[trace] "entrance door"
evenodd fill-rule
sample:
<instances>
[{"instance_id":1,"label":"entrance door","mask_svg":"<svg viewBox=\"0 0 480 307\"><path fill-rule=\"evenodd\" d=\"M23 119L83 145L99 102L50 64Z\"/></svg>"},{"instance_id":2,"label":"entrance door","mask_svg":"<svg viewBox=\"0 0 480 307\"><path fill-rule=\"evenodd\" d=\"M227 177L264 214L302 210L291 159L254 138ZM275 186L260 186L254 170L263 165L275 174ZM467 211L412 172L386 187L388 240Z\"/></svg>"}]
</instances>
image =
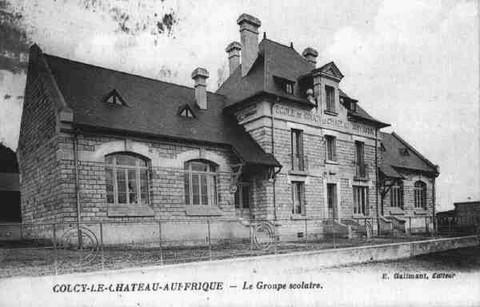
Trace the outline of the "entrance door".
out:
<instances>
[{"instance_id":1,"label":"entrance door","mask_svg":"<svg viewBox=\"0 0 480 307\"><path fill-rule=\"evenodd\" d=\"M336 219L338 218L337 207L337 185L334 183L328 183L327 186L327 193L328 213L328 218L331 219Z\"/></svg>"},{"instance_id":2,"label":"entrance door","mask_svg":"<svg viewBox=\"0 0 480 307\"><path fill-rule=\"evenodd\" d=\"M250 185L246 183L239 183L238 186L237 190L235 194L235 207L236 215L244 218L249 219L251 218L251 201L250 203L251 196L250 189Z\"/></svg>"}]
</instances>

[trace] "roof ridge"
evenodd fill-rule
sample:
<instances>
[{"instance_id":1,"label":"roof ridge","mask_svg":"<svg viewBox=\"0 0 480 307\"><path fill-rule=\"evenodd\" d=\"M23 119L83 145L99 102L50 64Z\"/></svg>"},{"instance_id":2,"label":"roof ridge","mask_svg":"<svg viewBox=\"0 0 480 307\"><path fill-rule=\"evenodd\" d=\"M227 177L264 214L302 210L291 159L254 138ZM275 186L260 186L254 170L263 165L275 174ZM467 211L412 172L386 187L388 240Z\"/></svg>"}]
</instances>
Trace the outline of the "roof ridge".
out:
<instances>
[{"instance_id":1,"label":"roof ridge","mask_svg":"<svg viewBox=\"0 0 480 307\"><path fill-rule=\"evenodd\" d=\"M130 76L139 78L151 81L167 84L192 90L194 90L194 87L190 87L185 85L180 84L161 80L136 74L105 67L87 63L82 62L66 58L58 56L45 53L43 53L45 56L54 58L86 66L88 66L105 70ZM224 95L216 93L217 92L207 91L207 93L208 93L220 96L224 98L226 98Z\"/></svg>"},{"instance_id":2,"label":"roof ridge","mask_svg":"<svg viewBox=\"0 0 480 307\"><path fill-rule=\"evenodd\" d=\"M262 43L263 40L271 42L280 46L294 51L299 57L300 58L306 63L310 65L312 64L306 59L292 46L285 45L276 41L267 38L263 38L261 42L258 44Z\"/></svg>"},{"instance_id":3,"label":"roof ridge","mask_svg":"<svg viewBox=\"0 0 480 307\"><path fill-rule=\"evenodd\" d=\"M423 155L407 142L396 133L393 130L391 134L391 135L395 137L403 144L411 150L425 162L431 167L438 173L437 167L438 166L434 164Z\"/></svg>"}]
</instances>

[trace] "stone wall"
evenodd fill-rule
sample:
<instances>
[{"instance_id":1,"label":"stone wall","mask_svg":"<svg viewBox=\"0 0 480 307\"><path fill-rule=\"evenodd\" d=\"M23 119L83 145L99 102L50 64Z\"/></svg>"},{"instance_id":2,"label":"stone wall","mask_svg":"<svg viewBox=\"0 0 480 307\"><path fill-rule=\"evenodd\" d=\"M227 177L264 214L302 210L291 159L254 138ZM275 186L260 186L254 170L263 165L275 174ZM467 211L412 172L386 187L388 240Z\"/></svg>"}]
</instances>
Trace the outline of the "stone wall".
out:
<instances>
[{"instance_id":1,"label":"stone wall","mask_svg":"<svg viewBox=\"0 0 480 307\"><path fill-rule=\"evenodd\" d=\"M57 130L58 117L54 104L44 81L39 72L40 66L31 64L28 72L22 116L18 152L20 179L22 219L24 223L57 221L62 218L58 208L61 201L59 197L61 190L57 156L59 145Z\"/></svg>"},{"instance_id":2,"label":"stone wall","mask_svg":"<svg viewBox=\"0 0 480 307\"><path fill-rule=\"evenodd\" d=\"M79 180L81 211L81 217L83 222L100 221L138 222L143 221L148 222L153 220L174 218L181 219L187 218L186 211L190 206L185 204L183 176L184 172L184 162L194 159L206 159L218 165L218 206L225 217L234 217L234 195L228 190L231 184L232 172L230 165L238 163L237 159L229 149L220 147L188 145L184 143L146 141L139 139L131 139L95 136L80 135L78 139L79 161ZM112 214L115 210L115 204L107 204L106 197L105 166L105 155L117 152L128 152L138 154L144 157L149 161L151 174L149 187L151 214L135 213L135 206L130 205L132 212L128 212L123 216L117 213ZM75 191L73 153L73 135L62 133L61 144L61 159L59 163L62 175L63 193L63 203L66 208L75 208Z\"/></svg>"},{"instance_id":3,"label":"stone wall","mask_svg":"<svg viewBox=\"0 0 480 307\"><path fill-rule=\"evenodd\" d=\"M326 190L327 183L334 183L338 185L337 194L338 201L337 208L339 218L354 218L353 205L353 186L365 186L369 188L367 216L376 217L376 189L375 138L374 134L362 135L355 132L352 124L347 119L347 113L342 106L338 105L338 117L323 115L321 108L308 110L291 105L278 103L272 108L269 100L258 102L256 107L250 106L244 111L240 110L237 114L246 130L267 152L272 152L283 167L277 177L275 183L276 217L281 220L291 218L293 205L292 194L292 182L303 182L305 189L305 216L312 218L328 218ZM294 170L292 162L292 129L303 131L304 171ZM367 166L367 176L361 180L356 176L355 151L355 141L360 141L364 143L364 159ZM336 147L337 161L333 163L326 162L326 148L325 135L330 135L336 137ZM255 115L245 116L246 113ZM274 145L272 149L272 135ZM334 125L339 125L338 130ZM272 120L272 109L274 113Z\"/></svg>"},{"instance_id":4,"label":"stone wall","mask_svg":"<svg viewBox=\"0 0 480 307\"><path fill-rule=\"evenodd\" d=\"M384 201L384 215L401 215L414 217L425 216L432 216L433 208L433 188L434 178L429 176L421 175L409 172L402 172L402 175L406 178L403 180L404 194L404 206L403 210L399 208L391 207L391 189L386 195ZM426 195L426 209L419 208L415 208L414 184L418 181L421 181L425 183L427 188Z\"/></svg>"}]
</instances>

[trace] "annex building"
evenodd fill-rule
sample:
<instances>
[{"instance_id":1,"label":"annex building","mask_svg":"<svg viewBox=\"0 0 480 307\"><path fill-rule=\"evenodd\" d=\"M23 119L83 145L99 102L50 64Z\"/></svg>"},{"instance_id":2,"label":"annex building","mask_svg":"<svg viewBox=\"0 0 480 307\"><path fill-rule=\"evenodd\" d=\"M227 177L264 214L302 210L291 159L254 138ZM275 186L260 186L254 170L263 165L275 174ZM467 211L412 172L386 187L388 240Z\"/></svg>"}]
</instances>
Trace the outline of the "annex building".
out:
<instances>
[{"instance_id":1,"label":"annex building","mask_svg":"<svg viewBox=\"0 0 480 307\"><path fill-rule=\"evenodd\" d=\"M312 235L321 236L334 227L358 227L371 220L373 230L431 231L435 205L435 179L439 174L438 168L395 133L385 133L380 130L390 125L369 115L358 100L341 90L342 72L333 62L317 63L318 52L310 47L301 52L263 37L259 43L260 20L244 13L237 20L240 31L240 42L231 42L227 47L230 75L215 93L205 90L209 72L202 68L193 69L192 88L81 63L46 54L35 44L31 48L18 151L21 179L22 222L27 223L79 222L83 223L123 221L145 223L160 220L178 221L206 219L231 221L213 231L234 236L248 233L248 223L267 219L274 224L280 236L294 234L307 222ZM196 237L198 231L192 223L191 227L173 227L164 231L172 236Z\"/></svg>"}]
</instances>

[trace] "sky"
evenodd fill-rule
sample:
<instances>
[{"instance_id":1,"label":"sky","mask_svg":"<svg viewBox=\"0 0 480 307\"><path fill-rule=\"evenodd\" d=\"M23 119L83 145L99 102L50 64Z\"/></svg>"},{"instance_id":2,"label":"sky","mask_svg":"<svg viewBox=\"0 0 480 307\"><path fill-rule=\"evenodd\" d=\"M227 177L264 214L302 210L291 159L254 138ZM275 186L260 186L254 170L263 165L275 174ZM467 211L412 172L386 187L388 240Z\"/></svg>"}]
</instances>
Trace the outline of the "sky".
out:
<instances>
[{"instance_id":1,"label":"sky","mask_svg":"<svg viewBox=\"0 0 480 307\"><path fill-rule=\"evenodd\" d=\"M437 201L440 209L451 209L454 201L480 200L479 71L479 39L477 2L456 0L445 1L307 0L254 1L240 0L229 1L117 0L0 0L5 12L21 17L15 25L26 34L26 44L37 43L44 52L75 60L190 86L194 85L189 75L197 67L206 67L210 73L208 84L209 90L215 91L220 81L225 78L228 66L225 48L231 41L239 41L237 18L242 13L248 13L262 20L261 32L265 31L268 38L286 44L292 43L298 52L309 46L319 50L318 65L334 61L345 76L340 85L344 91L356 99L373 116L392 125L387 131L395 131L434 163L439 165L441 174L437 180ZM0 61L0 140L13 149L17 147L25 78L25 69L16 70L3 66ZM6 40L0 36L0 56ZM169 26L158 29L158 20ZM173 18L165 21L165 14Z\"/></svg>"}]
</instances>

